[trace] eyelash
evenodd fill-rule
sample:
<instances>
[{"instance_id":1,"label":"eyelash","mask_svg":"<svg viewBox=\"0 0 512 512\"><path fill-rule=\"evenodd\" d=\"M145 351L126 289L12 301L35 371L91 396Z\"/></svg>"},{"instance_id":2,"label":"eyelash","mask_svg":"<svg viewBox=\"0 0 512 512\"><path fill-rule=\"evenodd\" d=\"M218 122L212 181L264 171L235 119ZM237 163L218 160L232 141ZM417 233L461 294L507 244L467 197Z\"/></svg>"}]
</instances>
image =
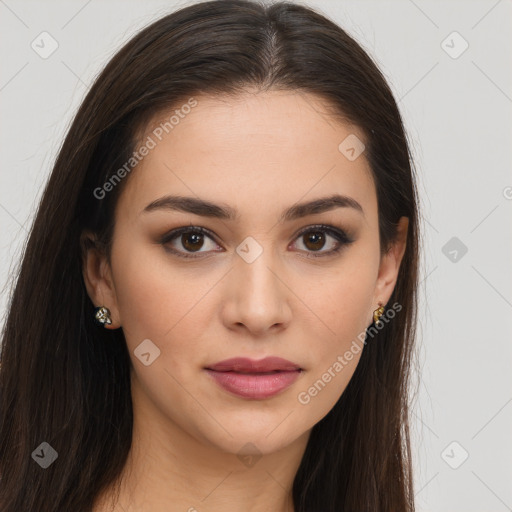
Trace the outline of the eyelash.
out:
<instances>
[{"instance_id":1,"label":"eyelash","mask_svg":"<svg viewBox=\"0 0 512 512\"><path fill-rule=\"evenodd\" d=\"M313 225L301 230L295 238L299 238L305 234L311 232L322 232L326 233L334 238L339 242L336 248L329 251L317 254L311 252L305 257L316 258L331 256L340 252L344 247L351 244L354 240L348 236L344 230L326 225ZM208 236L216 243L211 232L208 230L199 226L187 226L173 230L166 234L160 239L160 243L165 246L179 236L186 233L202 234ZM203 258L197 253L185 253L166 247L166 250L178 256L187 259Z\"/></svg>"}]
</instances>

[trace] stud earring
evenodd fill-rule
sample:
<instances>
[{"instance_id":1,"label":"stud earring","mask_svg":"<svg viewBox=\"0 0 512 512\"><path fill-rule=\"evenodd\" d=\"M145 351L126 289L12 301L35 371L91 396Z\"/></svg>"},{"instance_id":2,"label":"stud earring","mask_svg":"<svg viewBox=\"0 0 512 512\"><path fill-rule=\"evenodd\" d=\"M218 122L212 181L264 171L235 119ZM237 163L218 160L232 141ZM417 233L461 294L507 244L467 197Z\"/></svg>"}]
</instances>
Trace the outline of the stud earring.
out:
<instances>
[{"instance_id":1,"label":"stud earring","mask_svg":"<svg viewBox=\"0 0 512 512\"><path fill-rule=\"evenodd\" d=\"M105 327L107 325L111 325L112 323L111 314L109 309L104 306L94 308L94 318L96 325Z\"/></svg>"},{"instance_id":2,"label":"stud earring","mask_svg":"<svg viewBox=\"0 0 512 512\"><path fill-rule=\"evenodd\" d=\"M380 320L381 317L384 312L384 307L381 301L379 301L378 304L378 308L374 311L373 318L375 324L379 326Z\"/></svg>"}]
</instances>

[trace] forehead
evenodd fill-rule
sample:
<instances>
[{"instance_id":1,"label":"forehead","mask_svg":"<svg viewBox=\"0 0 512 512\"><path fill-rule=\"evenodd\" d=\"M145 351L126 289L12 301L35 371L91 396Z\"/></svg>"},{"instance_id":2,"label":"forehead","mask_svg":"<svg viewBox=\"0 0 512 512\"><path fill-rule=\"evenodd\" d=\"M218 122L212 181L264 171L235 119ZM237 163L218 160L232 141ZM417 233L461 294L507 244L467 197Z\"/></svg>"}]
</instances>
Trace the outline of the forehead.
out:
<instances>
[{"instance_id":1,"label":"forehead","mask_svg":"<svg viewBox=\"0 0 512 512\"><path fill-rule=\"evenodd\" d=\"M358 127L342 121L330 114L329 106L316 96L303 92L281 91L248 92L234 96L194 96L195 107L180 109L180 103L155 117L138 144L143 144L151 139L153 147L134 169L121 199L140 209L153 200L167 193L193 195L234 205L241 211L249 202L260 209L271 204L289 204L300 200L336 192L353 197L369 209L376 200L372 176L364 152L354 160L348 159L339 147L349 137L355 137L362 142L366 137Z\"/></svg>"}]
</instances>

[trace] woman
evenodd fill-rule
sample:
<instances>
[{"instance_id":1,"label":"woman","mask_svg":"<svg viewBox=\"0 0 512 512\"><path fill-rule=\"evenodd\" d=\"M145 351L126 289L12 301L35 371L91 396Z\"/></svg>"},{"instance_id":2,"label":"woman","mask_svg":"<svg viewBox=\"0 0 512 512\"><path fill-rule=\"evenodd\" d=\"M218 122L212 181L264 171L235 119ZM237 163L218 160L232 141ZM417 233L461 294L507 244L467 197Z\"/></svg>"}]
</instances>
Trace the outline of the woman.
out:
<instances>
[{"instance_id":1,"label":"woman","mask_svg":"<svg viewBox=\"0 0 512 512\"><path fill-rule=\"evenodd\" d=\"M312 9L282 1L268 7L254 2L222 0L191 5L160 19L140 32L115 55L97 79L77 113L58 156L37 213L11 300L2 341L0 381L0 508L4 511L296 511L414 511L408 420L408 383L415 329L418 252L417 199L411 160L401 118L389 87L370 57L342 29Z\"/></svg>"}]
</instances>

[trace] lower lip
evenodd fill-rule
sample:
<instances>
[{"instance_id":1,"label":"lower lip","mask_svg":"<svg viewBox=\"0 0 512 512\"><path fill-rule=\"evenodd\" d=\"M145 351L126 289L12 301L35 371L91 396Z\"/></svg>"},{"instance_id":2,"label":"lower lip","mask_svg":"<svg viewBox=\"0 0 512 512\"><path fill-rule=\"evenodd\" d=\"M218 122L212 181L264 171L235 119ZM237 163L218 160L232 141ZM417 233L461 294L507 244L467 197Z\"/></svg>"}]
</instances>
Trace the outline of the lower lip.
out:
<instances>
[{"instance_id":1,"label":"lower lip","mask_svg":"<svg viewBox=\"0 0 512 512\"><path fill-rule=\"evenodd\" d=\"M206 371L221 387L229 392L241 397L252 399L265 399L278 394L293 384L300 374L300 370L294 371L283 371L272 374L245 374L234 372L223 372L206 369Z\"/></svg>"}]
</instances>

